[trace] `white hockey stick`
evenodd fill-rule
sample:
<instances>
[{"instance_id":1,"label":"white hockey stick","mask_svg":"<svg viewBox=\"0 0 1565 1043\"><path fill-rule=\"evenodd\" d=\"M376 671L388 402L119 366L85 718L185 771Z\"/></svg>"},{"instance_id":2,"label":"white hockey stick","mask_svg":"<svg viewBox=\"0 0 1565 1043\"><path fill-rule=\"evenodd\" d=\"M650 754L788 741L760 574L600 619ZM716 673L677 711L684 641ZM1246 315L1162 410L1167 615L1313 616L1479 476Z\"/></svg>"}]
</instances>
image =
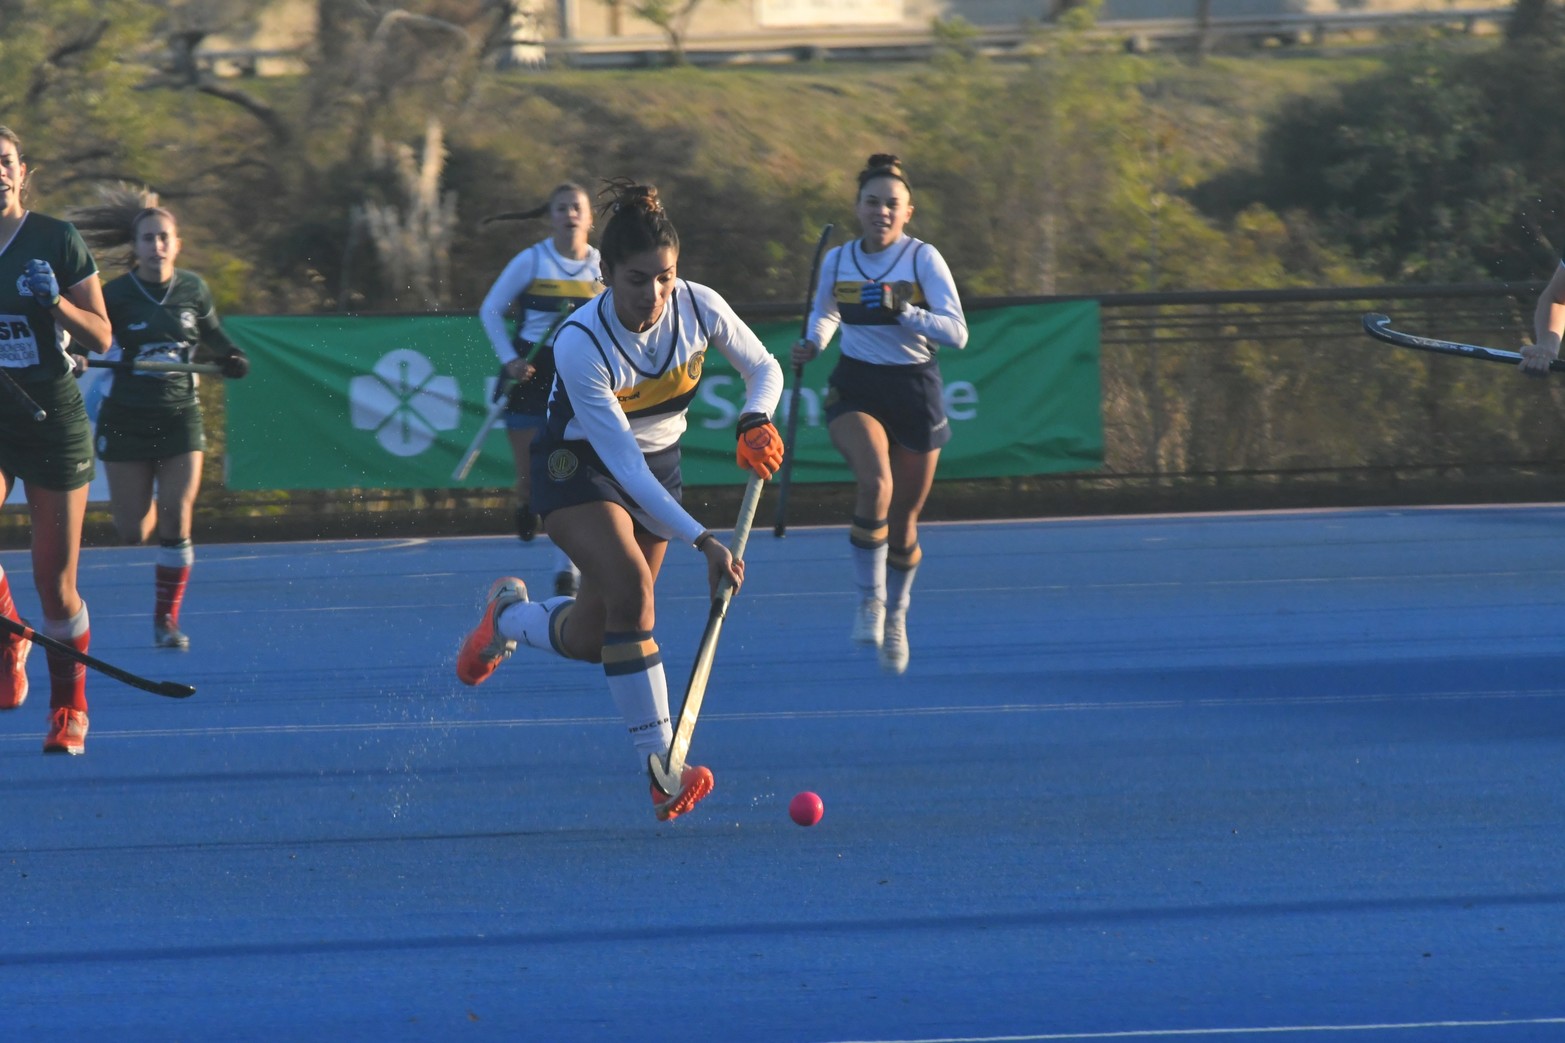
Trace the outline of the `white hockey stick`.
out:
<instances>
[{"instance_id":1,"label":"white hockey stick","mask_svg":"<svg viewBox=\"0 0 1565 1043\"><path fill-rule=\"evenodd\" d=\"M725 576L711 605L707 623L700 642L668 754L649 756L649 771L654 785L665 794L671 796L680 790L680 780L711 672L718 640L734 588ZM744 493L730 546L733 557L741 561L765 480L752 473Z\"/></svg>"}]
</instances>

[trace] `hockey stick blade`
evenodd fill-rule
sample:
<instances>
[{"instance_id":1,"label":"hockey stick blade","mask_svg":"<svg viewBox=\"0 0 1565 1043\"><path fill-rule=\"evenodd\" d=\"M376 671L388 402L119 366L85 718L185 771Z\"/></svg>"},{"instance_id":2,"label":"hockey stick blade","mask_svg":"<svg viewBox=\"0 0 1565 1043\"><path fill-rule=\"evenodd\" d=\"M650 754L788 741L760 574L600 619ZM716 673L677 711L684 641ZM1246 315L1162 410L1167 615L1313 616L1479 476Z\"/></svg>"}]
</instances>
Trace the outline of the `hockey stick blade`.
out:
<instances>
[{"instance_id":1,"label":"hockey stick blade","mask_svg":"<svg viewBox=\"0 0 1565 1043\"><path fill-rule=\"evenodd\" d=\"M1376 339L1399 346L1430 352L1515 365L1522 361L1522 356L1519 352L1424 337L1392 329L1390 325L1392 320L1384 314L1368 313L1363 316L1363 327L1365 332ZM1556 359L1551 361L1549 368L1551 372L1565 372L1565 360Z\"/></svg>"},{"instance_id":2,"label":"hockey stick blade","mask_svg":"<svg viewBox=\"0 0 1565 1043\"><path fill-rule=\"evenodd\" d=\"M0 628L72 659L130 686L158 695L170 698L188 698L196 692L194 687L169 681L154 681L129 672L74 648L70 645L40 633L29 626L4 616L0 616Z\"/></svg>"},{"instance_id":3,"label":"hockey stick blade","mask_svg":"<svg viewBox=\"0 0 1565 1043\"><path fill-rule=\"evenodd\" d=\"M725 578L712 602L669 750L665 755L649 755L648 765L653 784L666 795L672 796L679 791L681 777L715 658L717 643L734 589ZM758 475L752 475L746 487L729 550L737 561L742 559L764 482Z\"/></svg>"},{"instance_id":4,"label":"hockey stick blade","mask_svg":"<svg viewBox=\"0 0 1565 1043\"><path fill-rule=\"evenodd\" d=\"M786 535L786 514L796 440L803 375L803 364L795 364L793 368L793 387L790 393L783 462L778 477L778 501L773 534L777 539ZM801 324L800 340L804 340L808 333L809 316L812 310L823 255L834 228L834 223L827 223L822 230L813 256L809 286L805 303L805 314Z\"/></svg>"}]
</instances>

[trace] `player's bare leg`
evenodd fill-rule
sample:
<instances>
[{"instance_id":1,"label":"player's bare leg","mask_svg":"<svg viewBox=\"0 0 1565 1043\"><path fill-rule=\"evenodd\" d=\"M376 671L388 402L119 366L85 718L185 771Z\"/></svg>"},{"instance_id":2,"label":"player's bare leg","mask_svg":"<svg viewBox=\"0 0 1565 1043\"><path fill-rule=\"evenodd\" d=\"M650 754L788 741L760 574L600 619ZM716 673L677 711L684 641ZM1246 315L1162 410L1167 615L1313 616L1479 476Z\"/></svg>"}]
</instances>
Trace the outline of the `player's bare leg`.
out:
<instances>
[{"instance_id":1,"label":"player's bare leg","mask_svg":"<svg viewBox=\"0 0 1565 1043\"><path fill-rule=\"evenodd\" d=\"M848 464L856 485L854 511L849 535L859 600L851 637L857 643L878 646L882 643L885 618L888 515L894 487L886 432L879 422L864 413L845 413L831 422L828 429L833 443Z\"/></svg>"},{"instance_id":2,"label":"player's bare leg","mask_svg":"<svg viewBox=\"0 0 1565 1043\"><path fill-rule=\"evenodd\" d=\"M881 667L889 673L900 674L906 670L910 656L906 630L906 619L913 581L923 554L918 542L918 520L932 486L940 453L938 449L925 453L911 452L893 444L890 448L890 464L893 476L893 490L889 510L886 618L879 656Z\"/></svg>"}]
</instances>

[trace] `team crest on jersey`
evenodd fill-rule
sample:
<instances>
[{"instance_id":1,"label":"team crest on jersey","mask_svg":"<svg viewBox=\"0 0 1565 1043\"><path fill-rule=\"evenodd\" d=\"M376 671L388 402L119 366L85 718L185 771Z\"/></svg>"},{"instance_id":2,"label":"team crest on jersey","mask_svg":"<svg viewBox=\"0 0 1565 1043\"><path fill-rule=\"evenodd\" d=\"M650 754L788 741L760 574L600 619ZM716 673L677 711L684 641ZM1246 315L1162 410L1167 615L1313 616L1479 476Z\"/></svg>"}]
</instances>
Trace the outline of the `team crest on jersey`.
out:
<instances>
[{"instance_id":1,"label":"team crest on jersey","mask_svg":"<svg viewBox=\"0 0 1565 1043\"><path fill-rule=\"evenodd\" d=\"M547 462L547 468L550 479L557 482L565 481L574 476L579 467L579 461L576 455L570 449L560 448L550 453Z\"/></svg>"},{"instance_id":2,"label":"team crest on jersey","mask_svg":"<svg viewBox=\"0 0 1565 1043\"><path fill-rule=\"evenodd\" d=\"M194 333L197 328L197 316L192 310L181 310L179 313L179 320L181 327L187 334Z\"/></svg>"},{"instance_id":3,"label":"team crest on jersey","mask_svg":"<svg viewBox=\"0 0 1565 1043\"><path fill-rule=\"evenodd\" d=\"M703 370L705 352L703 351L691 357L687 364L687 371L691 381L699 381Z\"/></svg>"}]
</instances>

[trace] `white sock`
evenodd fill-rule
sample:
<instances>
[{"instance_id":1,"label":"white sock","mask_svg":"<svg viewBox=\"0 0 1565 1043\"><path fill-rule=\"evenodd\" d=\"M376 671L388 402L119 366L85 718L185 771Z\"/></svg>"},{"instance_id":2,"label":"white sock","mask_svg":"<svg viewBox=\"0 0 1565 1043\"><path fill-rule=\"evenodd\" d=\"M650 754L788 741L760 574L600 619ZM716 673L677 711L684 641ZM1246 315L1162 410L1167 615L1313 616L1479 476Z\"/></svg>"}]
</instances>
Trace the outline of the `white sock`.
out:
<instances>
[{"instance_id":1,"label":"white sock","mask_svg":"<svg viewBox=\"0 0 1565 1043\"><path fill-rule=\"evenodd\" d=\"M897 549L888 551L886 578L887 600L887 608L892 611L905 613L910 603L910 592L923 555L921 549L916 543L910 550Z\"/></svg>"},{"instance_id":2,"label":"white sock","mask_svg":"<svg viewBox=\"0 0 1565 1043\"><path fill-rule=\"evenodd\" d=\"M638 760L638 767L645 767L649 756L667 753L672 740L672 725L669 712L667 685L658 647L650 632L631 632L606 633L602 656L605 675L612 696L627 726Z\"/></svg>"},{"instance_id":3,"label":"white sock","mask_svg":"<svg viewBox=\"0 0 1565 1043\"><path fill-rule=\"evenodd\" d=\"M519 602L501 612L497 621L498 630L505 638L559 655L563 654L557 644L557 635L569 608L574 605L575 599L570 597L555 597L542 602Z\"/></svg>"}]
</instances>

